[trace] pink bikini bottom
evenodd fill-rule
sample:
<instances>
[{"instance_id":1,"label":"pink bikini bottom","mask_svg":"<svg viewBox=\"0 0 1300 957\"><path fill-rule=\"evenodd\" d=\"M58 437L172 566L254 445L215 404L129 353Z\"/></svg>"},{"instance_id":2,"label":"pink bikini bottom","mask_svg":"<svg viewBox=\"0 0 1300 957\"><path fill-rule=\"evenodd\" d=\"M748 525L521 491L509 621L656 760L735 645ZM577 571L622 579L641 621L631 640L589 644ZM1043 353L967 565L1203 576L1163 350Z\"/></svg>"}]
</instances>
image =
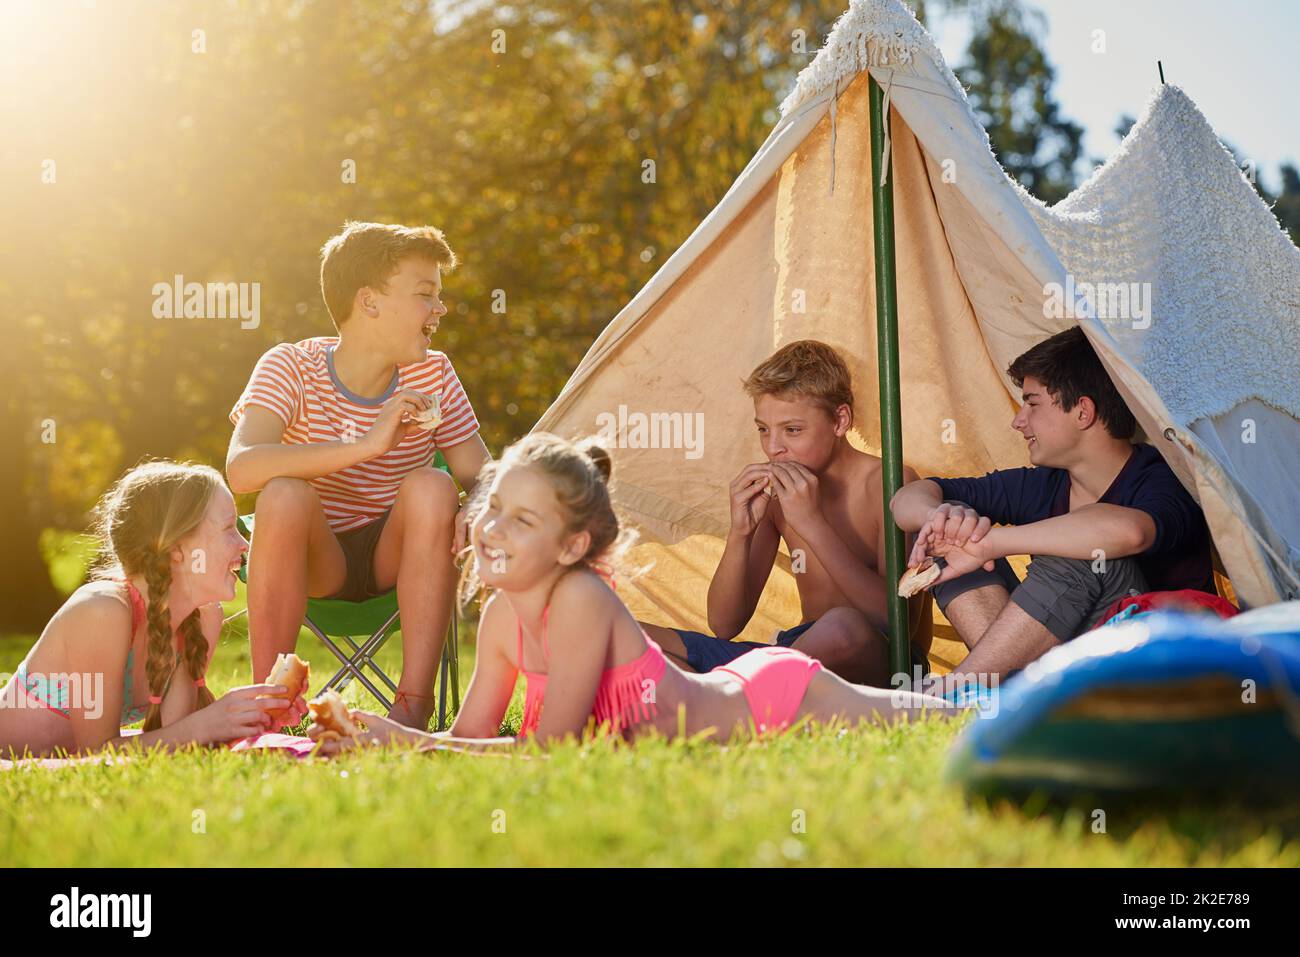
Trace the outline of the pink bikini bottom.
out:
<instances>
[{"instance_id":1,"label":"pink bikini bottom","mask_svg":"<svg viewBox=\"0 0 1300 957\"><path fill-rule=\"evenodd\" d=\"M795 719L815 673L823 668L820 662L793 648L773 646L747 652L726 665L713 669L714 673L723 672L733 677L741 683L758 731L784 731Z\"/></svg>"}]
</instances>

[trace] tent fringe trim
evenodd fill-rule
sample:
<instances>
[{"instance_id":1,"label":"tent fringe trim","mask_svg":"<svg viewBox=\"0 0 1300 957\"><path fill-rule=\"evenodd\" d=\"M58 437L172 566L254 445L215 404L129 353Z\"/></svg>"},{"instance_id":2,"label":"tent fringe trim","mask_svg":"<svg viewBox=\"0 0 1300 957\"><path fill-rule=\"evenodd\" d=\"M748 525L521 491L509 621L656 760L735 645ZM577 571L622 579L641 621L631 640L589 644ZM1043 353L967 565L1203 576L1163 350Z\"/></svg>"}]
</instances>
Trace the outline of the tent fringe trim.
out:
<instances>
[{"instance_id":1,"label":"tent fringe trim","mask_svg":"<svg viewBox=\"0 0 1300 957\"><path fill-rule=\"evenodd\" d=\"M934 42L927 32L911 16L899 16L900 7L890 0L851 0L850 7L836 22L824 45L810 64L800 72L794 88L781 104L781 116L788 116L802 105L827 90L871 67L902 66L910 64L918 54L929 57L942 67L941 73L950 75ZM964 92L957 86L957 92L965 99Z\"/></svg>"}]
</instances>

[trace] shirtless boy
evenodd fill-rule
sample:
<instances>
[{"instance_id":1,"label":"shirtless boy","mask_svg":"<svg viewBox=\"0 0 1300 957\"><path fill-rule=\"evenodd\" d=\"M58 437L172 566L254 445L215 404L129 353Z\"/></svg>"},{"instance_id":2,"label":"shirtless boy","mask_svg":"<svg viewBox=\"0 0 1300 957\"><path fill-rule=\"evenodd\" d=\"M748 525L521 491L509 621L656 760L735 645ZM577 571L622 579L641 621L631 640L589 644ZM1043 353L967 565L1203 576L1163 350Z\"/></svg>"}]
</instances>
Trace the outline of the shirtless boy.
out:
<instances>
[{"instance_id":1,"label":"shirtless boy","mask_svg":"<svg viewBox=\"0 0 1300 957\"><path fill-rule=\"evenodd\" d=\"M776 644L800 650L850 682L888 686L887 599L893 585L884 578L884 520L881 459L853 448L846 436L854 421L851 376L843 358L830 345L810 339L789 343L758 366L743 384L755 407L755 423L766 461L746 466L730 484L730 533L708 593L708 634L645 624L646 631L679 665L697 672L709 671L763 644L731 640L750 622L783 540L791 555L802 611L801 623L776 635ZM923 595L910 605L914 658L923 662L930 640L930 605ZM916 481L916 472L905 467L904 481Z\"/></svg>"}]
</instances>

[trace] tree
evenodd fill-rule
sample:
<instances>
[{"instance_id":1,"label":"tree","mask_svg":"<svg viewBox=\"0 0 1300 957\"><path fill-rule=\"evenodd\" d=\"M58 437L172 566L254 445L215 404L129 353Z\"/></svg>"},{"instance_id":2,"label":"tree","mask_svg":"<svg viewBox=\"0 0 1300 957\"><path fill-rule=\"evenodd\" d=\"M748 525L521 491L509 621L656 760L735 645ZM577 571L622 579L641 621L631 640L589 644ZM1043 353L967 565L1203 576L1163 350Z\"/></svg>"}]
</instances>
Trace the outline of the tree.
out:
<instances>
[{"instance_id":1,"label":"tree","mask_svg":"<svg viewBox=\"0 0 1300 957\"><path fill-rule=\"evenodd\" d=\"M1280 172L1282 188L1274 206L1274 211L1282 225L1287 231L1293 243L1300 245L1300 172L1295 165L1289 163L1281 165Z\"/></svg>"},{"instance_id":2,"label":"tree","mask_svg":"<svg viewBox=\"0 0 1300 957\"><path fill-rule=\"evenodd\" d=\"M977 118L988 132L993 151L1007 172L1038 198L1051 205L1066 196L1077 183L1075 168L1081 156L1082 127L1063 116L1052 92L1055 73L1037 37L1044 23L1041 12L1027 10L1016 0L985 0L969 4L975 13L975 29L964 61L954 71L964 85Z\"/></svg>"},{"instance_id":3,"label":"tree","mask_svg":"<svg viewBox=\"0 0 1300 957\"><path fill-rule=\"evenodd\" d=\"M14 56L0 64L6 88L30 91L6 114L9 149L0 152L0 191L14 227L0 237L0 290L6 339L0 362L8 376L0 480L7 575L0 583L0 630L37 631L56 605L38 546L42 529L84 530L88 510L112 479L143 457L189 458L222 466L230 429L226 416L259 354L274 343L334 333L317 289L318 247L348 219L434 223L444 228L464 263L445 284L452 313L434 345L452 355L494 450L527 430L561 388L591 340L718 200L776 120L776 104L841 9L842 0L705 4L647 0L500 5L252 0L237 7L193 1L143 7L137 17L105 3L70 16L53 6L34 7ZM179 274L187 281L257 282L261 292L261 322L253 329L231 320L155 317L152 289ZM793 30L805 30L807 52L792 52ZM40 181L47 157L58 167L54 182ZM41 441L46 419L55 422L55 442Z\"/></svg>"}]
</instances>

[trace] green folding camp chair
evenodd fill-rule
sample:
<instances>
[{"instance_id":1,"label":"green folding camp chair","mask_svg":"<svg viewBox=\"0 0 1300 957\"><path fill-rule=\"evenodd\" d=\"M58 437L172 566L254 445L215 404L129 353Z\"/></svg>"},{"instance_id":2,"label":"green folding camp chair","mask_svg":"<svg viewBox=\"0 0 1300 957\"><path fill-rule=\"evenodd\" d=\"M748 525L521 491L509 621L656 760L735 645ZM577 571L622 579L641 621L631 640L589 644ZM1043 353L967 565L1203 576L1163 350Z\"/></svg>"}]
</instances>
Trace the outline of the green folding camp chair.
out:
<instances>
[{"instance_id":1,"label":"green folding camp chair","mask_svg":"<svg viewBox=\"0 0 1300 957\"><path fill-rule=\"evenodd\" d=\"M338 659L342 666L316 694L321 694L332 689L342 692L354 678L388 710L393 702L366 673L367 668L395 695L398 687L375 661L375 657L399 625L397 594L394 588L387 593L359 602L309 597L303 623ZM459 710L458 631L457 617L453 609L441 658L437 697L438 731L446 728L448 686L451 690L453 713ZM241 534L251 539L254 529L254 515L239 516L238 523ZM247 564L239 570L240 579L247 582ZM439 454L434 461L434 466L447 470ZM348 645L344 648L335 638L340 638ZM368 634L360 643L354 639Z\"/></svg>"}]
</instances>

